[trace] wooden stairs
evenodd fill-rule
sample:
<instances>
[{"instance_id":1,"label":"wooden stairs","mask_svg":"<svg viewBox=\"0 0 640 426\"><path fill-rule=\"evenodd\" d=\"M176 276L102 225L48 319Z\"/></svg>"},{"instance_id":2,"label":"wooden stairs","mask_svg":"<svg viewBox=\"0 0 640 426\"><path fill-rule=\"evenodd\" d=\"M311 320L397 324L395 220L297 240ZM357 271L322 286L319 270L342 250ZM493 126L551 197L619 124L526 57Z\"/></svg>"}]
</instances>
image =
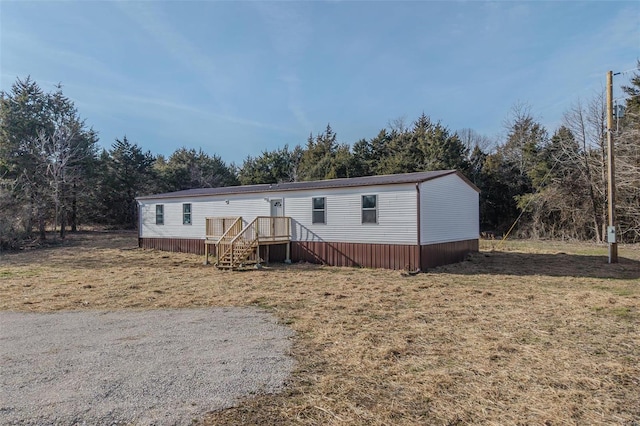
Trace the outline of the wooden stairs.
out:
<instances>
[{"instance_id":1,"label":"wooden stairs","mask_svg":"<svg viewBox=\"0 0 640 426\"><path fill-rule=\"evenodd\" d=\"M218 269L235 270L248 264L259 263L263 260L259 258L259 249L260 245L280 244L287 243L287 260L289 259L290 241L290 217L271 217L259 216L243 227L242 217L232 218L207 218L207 235L205 241L205 264L208 263L209 251L209 244L215 244L217 257L215 265ZM209 233L215 233L214 229L218 229L217 234L222 231L222 235L218 237Z\"/></svg>"},{"instance_id":2,"label":"wooden stairs","mask_svg":"<svg viewBox=\"0 0 640 426\"><path fill-rule=\"evenodd\" d=\"M231 244L218 244L217 249L217 253L221 253L217 258L215 266L220 269L227 269L234 270L249 263L260 263L260 260L258 256L257 249L259 247L257 238L251 241L242 239Z\"/></svg>"}]
</instances>

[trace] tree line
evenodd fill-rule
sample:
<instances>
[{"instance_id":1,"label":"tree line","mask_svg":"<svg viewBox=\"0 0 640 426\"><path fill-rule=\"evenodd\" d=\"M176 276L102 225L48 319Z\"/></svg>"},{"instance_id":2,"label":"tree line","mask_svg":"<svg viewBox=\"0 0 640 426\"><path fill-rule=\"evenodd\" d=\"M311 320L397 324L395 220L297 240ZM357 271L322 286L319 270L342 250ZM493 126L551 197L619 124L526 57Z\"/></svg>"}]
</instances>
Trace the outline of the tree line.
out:
<instances>
[{"instance_id":1,"label":"tree line","mask_svg":"<svg viewBox=\"0 0 640 426\"><path fill-rule=\"evenodd\" d=\"M217 155L185 147L179 148L167 158L144 150L125 136L114 141L109 149L99 149L98 133L81 118L73 103L58 86L51 92L46 92L29 77L16 80L9 91L0 93L0 248L17 247L30 238L46 239L48 230L55 230L62 239L67 231L76 231L80 225L96 224L116 227L135 228L137 224L136 196L194 188L248 184L288 182L447 169L458 169L480 189L480 218L482 230L500 234L510 231L521 237L573 239L603 241L607 222L606 135L606 114L603 93L585 103L576 101L564 115L560 126L550 135L526 105L515 105L503 124L507 135L501 140L493 140L470 129L453 131L423 113L410 123L400 118L392 121L373 138L359 140L351 145L338 142L337 133L328 125L321 133L309 135L305 144L279 148L246 158L241 165L227 164ZM618 234L623 242L640 242L640 75L635 74L624 87L626 114L616 122L617 203Z\"/></svg>"}]
</instances>

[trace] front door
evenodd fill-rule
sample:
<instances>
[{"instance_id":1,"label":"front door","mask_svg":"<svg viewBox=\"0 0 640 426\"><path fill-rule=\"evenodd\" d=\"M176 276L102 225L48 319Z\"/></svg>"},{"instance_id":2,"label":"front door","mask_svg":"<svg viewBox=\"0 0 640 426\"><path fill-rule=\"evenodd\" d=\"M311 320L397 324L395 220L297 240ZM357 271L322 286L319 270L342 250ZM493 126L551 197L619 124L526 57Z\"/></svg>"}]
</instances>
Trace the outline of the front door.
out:
<instances>
[{"instance_id":1,"label":"front door","mask_svg":"<svg viewBox=\"0 0 640 426\"><path fill-rule=\"evenodd\" d=\"M282 199L273 199L269 202L271 202L271 211L270 215L273 217L274 216L284 216L283 201Z\"/></svg>"},{"instance_id":2,"label":"front door","mask_svg":"<svg viewBox=\"0 0 640 426\"><path fill-rule=\"evenodd\" d=\"M271 219L271 236L276 237L281 237L287 234L286 229L286 223L284 219ZM271 217L280 217L284 216L283 199L273 199L270 201L271 205Z\"/></svg>"}]
</instances>

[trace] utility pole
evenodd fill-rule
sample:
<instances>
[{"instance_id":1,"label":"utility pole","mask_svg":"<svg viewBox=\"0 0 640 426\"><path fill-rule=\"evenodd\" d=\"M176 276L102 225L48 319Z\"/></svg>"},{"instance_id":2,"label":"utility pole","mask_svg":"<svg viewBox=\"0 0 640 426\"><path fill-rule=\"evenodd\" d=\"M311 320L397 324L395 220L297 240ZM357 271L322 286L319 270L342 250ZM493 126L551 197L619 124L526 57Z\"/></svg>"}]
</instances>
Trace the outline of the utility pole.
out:
<instances>
[{"instance_id":1,"label":"utility pole","mask_svg":"<svg viewBox=\"0 0 640 426\"><path fill-rule=\"evenodd\" d=\"M607 158L608 178L608 185L607 189L608 201L608 217L607 238L609 249L609 255L608 259L609 263L618 263L618 254L615 227L615 168L614 155L613 132L613 72L608 70L607 77L607 103L606 107L607 113L607 142L608 154Z\"/></svg>"}]
</instances>

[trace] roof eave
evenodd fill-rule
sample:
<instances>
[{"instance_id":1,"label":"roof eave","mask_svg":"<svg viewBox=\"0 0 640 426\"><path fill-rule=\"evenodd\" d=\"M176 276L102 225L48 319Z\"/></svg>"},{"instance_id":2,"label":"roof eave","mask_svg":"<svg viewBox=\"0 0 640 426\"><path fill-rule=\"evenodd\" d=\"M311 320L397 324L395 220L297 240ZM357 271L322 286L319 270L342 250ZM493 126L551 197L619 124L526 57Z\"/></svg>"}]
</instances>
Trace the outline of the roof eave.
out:
<instances>
[{"instance_id":1,"label":"roof eave","mask_svg":"<svg viewBox=\"0 0 640 426\"><path fill-rule=\"evenodd\" d=\"M407 175L407 179L393 182L379 181L365 182L361 182L350 184L348 182L349 178L340 179L340 185L330 184L336 180L326 180L316 181L318 186L298 187L290 188L277 186L280 184L273 184L238 186L225 187L226 190L222 190L218 193L187 193L191 190L180 191L173 193L150 195L136 197L136 201L167 199L193 198L204 197L212 197L233 195L278 192L287 192L311 190L326 189L352 188L376 186L391 185L413 184L420 183L436 179L453 174L457 174L461 178L476 191L481 192L473 183L457 170L444 170L440 171L434 171L433 175L425 177L420 177L416 174L412 180ZM246 188L243 190L234 190L231 188ZM384 176L402 176L400 175L381 175ZM256 188L247 190L248 187L254 187ZM379 176L371 176L374 178Z\"/></svg>"}]
</instances>

